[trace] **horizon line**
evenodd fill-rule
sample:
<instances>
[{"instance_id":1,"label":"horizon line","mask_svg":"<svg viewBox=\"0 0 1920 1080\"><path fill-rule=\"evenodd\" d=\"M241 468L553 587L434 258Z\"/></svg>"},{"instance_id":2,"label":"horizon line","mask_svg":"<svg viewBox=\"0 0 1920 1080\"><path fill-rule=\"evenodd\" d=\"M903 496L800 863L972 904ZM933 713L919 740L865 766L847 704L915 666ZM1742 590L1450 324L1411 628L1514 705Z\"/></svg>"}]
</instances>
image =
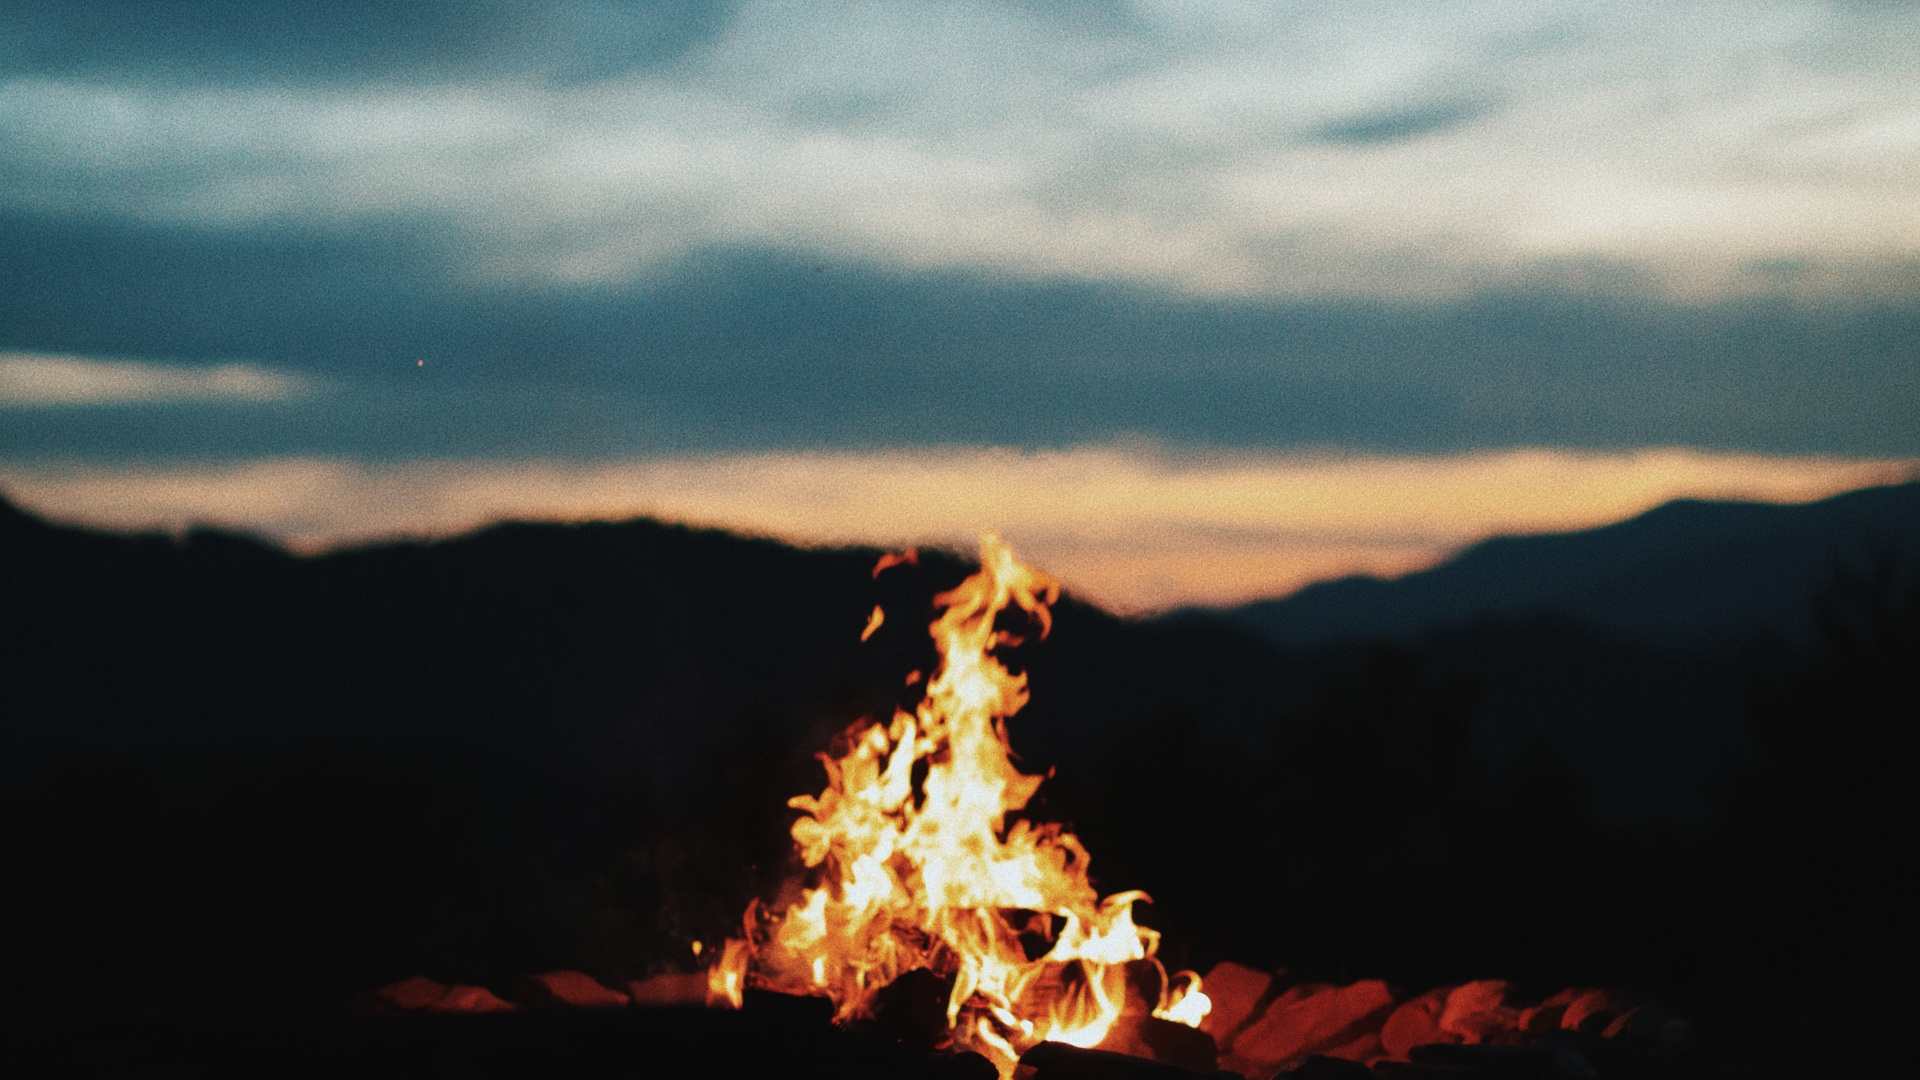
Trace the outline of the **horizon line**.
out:
<instances>
[{"instance_id":1,"label":"horizon line","mask_svg":"<svg viewBox=\"0 0 1920 1080\"><path fill-rule=\"evenodd\" d=\"M1584 531L1622 521L1678 499L1793 504L1920 478L1920 460L1743 454L1669 447L1614 451L1520 448L1431 455L1181 451L1139 444L1101 444L1035 452L996 447L700 454L578 462L531 459L425 459L375 465L341 458L279 457L213 464L0 463L0 495L46 521L113 531L181 534L198 527L247 534L303 556L392 542L445 540L503 523L653 520L808 546L945 547L964 554L981 531L997 531L1029 562L1061 577L1072 594L1118 613L1136 615L1282 598L1318 582L1360 575L1391 579L1430 568L1489 538Z\"/></svg>"}]
</instances>

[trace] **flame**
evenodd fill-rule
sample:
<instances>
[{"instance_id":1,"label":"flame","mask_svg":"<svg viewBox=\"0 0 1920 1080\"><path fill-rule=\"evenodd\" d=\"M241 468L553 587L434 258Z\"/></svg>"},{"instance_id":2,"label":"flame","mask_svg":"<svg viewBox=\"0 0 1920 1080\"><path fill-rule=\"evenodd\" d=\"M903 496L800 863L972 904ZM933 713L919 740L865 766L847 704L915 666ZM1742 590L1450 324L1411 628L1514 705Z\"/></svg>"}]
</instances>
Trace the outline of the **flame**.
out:
<instances>
[{"instance_id":1,"label":"flame","mask_svg":"<svg viewBox=\"0 0 1920 1080\"><path fill-rule=\"evenodd\" d=\"M918 565L918 548L908 548L902 552L888 552L881 555L872 570L872 576L877 579L882 572L894 566L901 565Z\"/></svg>"},{"instance_id":2,"label":"flame","mask_svg":"<svg viewBox=\"0 0 1920 1080\"><path fill-rule=\"evenodd\" d=\"M1152 1012L1154 1016L1197 1028L1212 1010L1212 1001L1202 990L1202 979L1196 972L1184 971L1175 977L1185 979L1179 993L1170 995L1166 1004Z\"/></svg>"},{"instance_id":3,"label":"flame","mask_svg":"<svg viewBox=\"0 0 1920 1080\"><path fill-rule=\"evenodd\" d=\"M1133 923L1132 905L1147 896L1134 890L1100 899L1087 877L1089 855L1077 838L1059 827L1006 818L1025 807L1043 778L1020 773L1011 762L1004 722L1028 701L1026 676L1010 672L992 653L1021 639L993 625L1003 609L1017 605L1046 636L1059 590L1057 580L1018 563L1009 549L990 533L981 539L981 571L935 601L943 610L930 628L942 659L915 711L850 730L845 753L821 756L829 781L819 796L799 795L788 804L804 813L791 830L811 882L783 909L749 905L744 938L728 941L710 974L711 1000L738 1006L744 986L830 997L841 1021L872 1015L876 992L907 972L922 968L953 981L945 1012L952 1046L981 1052L1009 1078L1021 1051L1045 1039L1089 1048L1104 1039L1127 1004L1126 964L1152 958L1159 934ZM1162 1009L1177 1020L1196 1024L1207 1006L1195 976L1181 998Z\"/></svg>"}]
</instances>

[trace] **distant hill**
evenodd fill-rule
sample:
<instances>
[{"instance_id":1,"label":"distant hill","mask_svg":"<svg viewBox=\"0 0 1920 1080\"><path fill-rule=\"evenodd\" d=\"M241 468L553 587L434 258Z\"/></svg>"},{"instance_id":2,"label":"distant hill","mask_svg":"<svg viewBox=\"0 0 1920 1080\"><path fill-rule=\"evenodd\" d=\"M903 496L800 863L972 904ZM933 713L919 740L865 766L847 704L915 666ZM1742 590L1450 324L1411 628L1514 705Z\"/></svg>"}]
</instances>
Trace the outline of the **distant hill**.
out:
<instances>
[{"instance_id":1,"label":"distant hill","mask_svg":"<svg viewBox=\"0 0 1920 1080\"><path fill-rule=\"evenodd\" d=\"M1811 634L1808 598L1841 567L1859 568L1886 550L1920 553L1920 482L1851 492L1812 504L1787 505L1679 500L1615 525L1576 533L1490 539L1427 571L1392 580L1360 576L1314 585L1286 598L1248 604L1226 613L1288 646L1371 639L1411 640L1436 630L1491 619L1546 617L1577 623L1636 641L1667 647L1736 642L1767 629L1797 642Z\"/></svg>"},{"instance_id":2,"label":"distant hill","mask_svg":"<svg viewBox=\"0 0 1920 1080\"><path fill-rule=\"evenodd\" d=\"M101 727L130 742L162 733L169 744L206 738L227 747L300 733L373 732L386 739L486 733L494 742L580 740L642 770L669 790L714 741L755 723L799 744L802 763L845 723L916 698L902 677L933 665L932 598L971 571L963 556L935 550L875 578L876 548L810 548L648 520L577 525L510 523L431 543L391 543L303 558L249 537L199 529L178 537L106 533L45 523L0 499L0 703L12 707L0 732L36 738L0 757L0 773L73 742L110 749L87 733ZM1275 653L1258 635L1219 618L1160 625L1122 619L1069 597L1056 607L1053 637L1012 654L1035 671L1036 700L1014 724L1020 750L1048 763L1077 741L1045 730L1057 715L1069 729L1082 709L1111 726L1172 700L1212 716L1253 711L1237 673L1271 664ZM876 604L887 618L869 642L859 636Z\"/></svg>"},{"instance_id":3,"label":"distant hill","mask_svg":"<svg viewBox=\"0 0 1920 1080\"><path fill-rule=\"evenodd\" d=\"M816 755L847 725L915 701L906 674L932 669L932 599L971 569L960 556L936 551L874 578L875 549L813 549L647 520L579 525L508 524L437 542L388 544L304 558L247 537L201 530L180 536L112 534L48 524L0 500L0 864L12 868L0 920L40 931L0 939L0 969L39 973L0 988L0 1009L60 985L73 994L109 970L125 999L149 979L186 1001L245 1001L250 986L330 1001L418 970L455 978L575 965L631 975L689 958L689 942L728 933L753 891L781 881L789 854L786 799L822 783ZM1224 619L1168 627L1124 620L1070 599L1058 606L1052 638L1010 651L1033 676L1035 702L1010 725L1027 768L1085 772L1112 737L1169 708L1204 717L1273 717L1276 649ZM876 604L887 620L866 643L859 636Z\"/></svg>"},{"instance_id":4,"label":"distant hill","mask_svg":"<svg viewBox=\"0 0 1920 1080\"><path fill-rule=\"evenodd\" d=\"M439 542L390 544L308 558L220 532L133 537L51 525L0 502L0 924L0 1014L336 1009L371 987L415 974L506 989L522 974L570 967L613 981L694 964L692 945L738 931L744 905L793 881L789 796L819 789L821 752L849 723L914 701L904 673L930 666L932 598L970 568L940 551L874 579L872 549L811 549L654 522L500 526ZM1142 888L1170 971L1230 958L1316 981L1378 976L1412 989L1498 976L1526 986L1645 986L1709 1028L1761 1041L1780 1029L1781 1000L1826 1016L1856 1016L1861 1039L1901 1032L1912 904L1892 883L1910 878L1920 681L1920 586L1911 570L1869 584L1820 639L1771 652L1674 645L1794 619L1832 564L1913 532L1912 485L1797 508L1681 504L1587 535L1494 542L1408 582L1331 585L1279 606L1317 602L1324 623L1277 645L1242 611L1130 621L1068 599L1049 638L1008 650L1031 678L1033 702L1008 725L1023 768L1050 774L1027 813L1074 828L1101 891ZM876 603L887 619L869 642L858 637ZM1399 644L1326 638L1414 634Z\"/></svg>"}]
</instances>

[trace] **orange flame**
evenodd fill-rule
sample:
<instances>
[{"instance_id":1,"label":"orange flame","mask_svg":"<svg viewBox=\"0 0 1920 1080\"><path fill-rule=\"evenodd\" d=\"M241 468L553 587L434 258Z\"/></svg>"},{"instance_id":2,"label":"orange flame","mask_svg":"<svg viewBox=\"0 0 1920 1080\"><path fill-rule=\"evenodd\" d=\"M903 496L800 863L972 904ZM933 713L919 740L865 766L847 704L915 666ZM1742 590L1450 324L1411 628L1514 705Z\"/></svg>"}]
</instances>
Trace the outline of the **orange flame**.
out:
<instances>
[{"instance_id":1,"label":"orange flame","mask_svg":"<svg viewBox=\"0 0 1920 1080\"><path fill-rule=\"evenodd\" d=\"M992 650L1019 640L993 624L1008 605L1018 605L1046 636L1059 589L1055 579L1016 562L1010 549L991 534L982 537L981 571L935 601L944 610L930 628L942 658L917 709L848 733L852 746L841 756L821 755L830 782L820 796L797 796L788 804L805 812L791 829L812 883L783 911L750 905L743 939L729 941L710 975L713 1001L737 1005L745 985L832 998L839 1020L871 1015L876 992L910 970L925 968L954 982L945 1012L953 1046L984 1053L1010 1078L1020 1052L1044 1039L1091 1047L1105 1038L1126 1005L1126 963L1152 958L1159 934L1132 922L1132 904L1147 897L1135 890L1100 899L1087 878L1088 854L1077 838L1056 826L1006 818L1025 807L1043 778L1021 774L1011 762L1004 722L1028 701L1026 676L1009 672ZM1196 977L1161 1014L1196 1025L1206 1006Z\"/></svg>"},{"instance_id":2,"label":"orange flame","mask_svg":"<svg viewBox=\"0 0 1920 1080\"><path fill-rule=\"evenodd\" d=\"M872 576L877 579L882 572L894 566L903 565L918 565L918 548L909 548L902 552L888 552L881 555L872 570Z\"/></svg>"},{"instance_id":3,"label":"orange flame","mask_svg":"<svg viewBox=\"0 0 1920 1080\"><path fill-rule=\"evenodd\" d=\"M1202 992L1202 978L1196 973L1184 970L1175 977L1184 980L1179 992L1170 994L1167 1003L1152 1013L1156 1017L1181 1023L1197 1029L1212 1010L1212 1002L1209 996Z\"/></svg>"}]
</instances>

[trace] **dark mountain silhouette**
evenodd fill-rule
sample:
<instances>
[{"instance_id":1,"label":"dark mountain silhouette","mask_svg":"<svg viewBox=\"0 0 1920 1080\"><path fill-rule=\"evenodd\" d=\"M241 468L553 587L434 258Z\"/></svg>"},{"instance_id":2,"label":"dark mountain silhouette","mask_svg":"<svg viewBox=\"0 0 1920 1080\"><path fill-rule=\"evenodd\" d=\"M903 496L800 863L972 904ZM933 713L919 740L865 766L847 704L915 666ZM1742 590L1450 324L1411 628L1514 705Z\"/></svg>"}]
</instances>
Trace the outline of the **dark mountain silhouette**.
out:
<instances>
[{"instance_id":1,"label":"dark mountain silhouette","mask_svg":"<svg viewBox=\"0 0 1920 1080\"><path fill-rule=\"evenodd\" d=\"M1804 642L1813 632L1806 598L1841 566L1860 566L1883 547L1920 547L1920 482L1858 491L1800 506L1679 500L1615 525L1576 533L1491 539L1430 570L1394 580L1354 577L1310 586L1289 597L1241 606L1230 614L1288 645L1305 645L1338 640L1383 639L1411 640L1429 632L1482 620L1551 616L1644 643L1668 647L1735 642L1768 630Z\"/></svg>"},{"instance_id":2,"label":"dark mountain silhouette","mask_svg":"<svg viewBox=\"0 0 1920 1080\"><path fill-rule=\"evenodd\" d=\"M932 598L970 569L960 556L935 552L874 579L871 549L812 550L658 523L499 526L466 537L300 558L235 535L123 536L52 526L0 502L0 920L0 1013L337 1008L370 987L415 973L505 988L524 973L573 966L610 981L693 964L690 945L731 931L749 897L774 894L791 872L788 796L820 787L818 753L848 724L913 700L903 675L930 667ZM1685 505L1546 546L1597 545L1592 556L1534 567L1532 596L1638 592L1617 610L1685 613L1702 601L1700 564L1749 567L1721 577L1722 608L1791 613L1802 581L1806 634L1743 646L1691 645L1517 603L1441 621L1404 640L1282 646L1233 615L1197 612L1140 622L1064 601L1051 637L1010 651L1032 677L1034 701L1010 726L1025 767L1052 774L1029 813L1077 829L1102 889L1145 888L1170 968L1231 958L1312 979L1388 978L1409 989L1499 975L1538 992L1601 983L1667 1000L1731 1056L1710 1074L1836 1075L1883 1052L1902 1027L1912 947L1914 772L1920 765L1920 565L1889 545L1857 572L1822 575L1820 552L1866 550L1880 503L1914 499L1908 486L1741 518L1802 520L1797 541L1751 527L1750 561L1711 555L1702 521L1748 509ZM1750 570L1786 550L1814 551L1774 578ZM1588 576L1580 588L1548 589L1555 564ZM1661 560L1655 525L1694 546ZM870 642L858 638L875 603L888 619Z\"/></svg>"},{"instance_id":3,"label":"dark mountain silhouette","mask_svg":"<svg viewBox=\"0 0 1920 1080\"><path fill-rule=\"evenodd\" d=\"M786 798L821 784L814 757L845 726L913 701L905 674L932 669L932 597L969 572L962 558L936 551L874 579L875 550L813 550L647 521L572 526L504 525L442 543L389 545L304 559L237 535L117 536L49 525L0 502L0 825L16 867L13 922L42 930L0 942L0 963L98 995L97 972L125 971L104 994L138 1000L143 977L188 1000L218 1000L244 986L290 998L344 996L377 980L427 969L449 976L573 965L632 975L686 960L693 939L715 940L734 926L748 898L787 872ZM1224 623L1175 629L1130 623L1070 600L1057 609L1055 646L1025 647L1043 694L1014 724L1017 747L1035 772L1094 754L1105 737L1174 705L1209 716L1271 714L1273 653L1257 636ZM888 619L868 643L858 638L876 604Z\"/></svg>"},{"instance_id":4,"label":"dark mountain silhouette","mask_svg":"<svg viewBox=\"0 0 1920 1080\"><path fill-rule=\"evenodd\" d=\"M1441 668L1474 672L1481 688L1475 743L1495 769L1505 769L1545 747L1567 763L1596 819L1612 827L1706 829L1725 811L1737 780L1758 753L1744 716L1753 644L1769 635L1804 648L1818 633L1810 597L1837 573L1903 550L1920 551L1920 483L1860 490L1803 506L1678 500L1622 523L1577 533L1495 539L1476 545L1436 568L1395 580L1360 577L1313 585L1288 598L1251 604L1224 613L1284 646L1314 649L1392 640Z\"/></svg>"}]
</instances>

